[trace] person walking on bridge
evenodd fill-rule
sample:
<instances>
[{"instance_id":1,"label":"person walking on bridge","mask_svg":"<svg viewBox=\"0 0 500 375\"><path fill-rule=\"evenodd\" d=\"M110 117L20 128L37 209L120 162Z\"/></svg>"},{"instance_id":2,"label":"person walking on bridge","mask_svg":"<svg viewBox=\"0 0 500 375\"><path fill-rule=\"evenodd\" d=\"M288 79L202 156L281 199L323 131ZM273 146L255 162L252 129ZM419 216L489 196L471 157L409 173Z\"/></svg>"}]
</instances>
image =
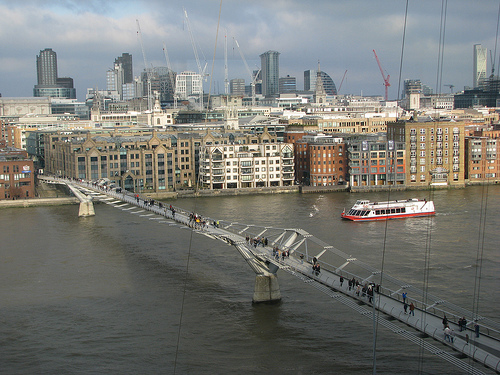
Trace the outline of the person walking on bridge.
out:
<instances>
[{"instance_id":1,"label":"person walking on bridge","mask_svg":"<svg viewBox=\"0 0 500 375\"><path fill-rule=\"evenodd\" d=\"M414 316L415 305L414 305L412 301L409 306L410 311L410 315Z\"/></svg>"},{"instance_id":2,"label":"person walking on bridge","mask_svg":"<svg viewBox=\"0 0 500 375\"><path fill-rule=\"evenodd\" d=\"M443 326L443 330L444 328L445 330L448 325L448 320L445 314L442 321Z\"/></svg>"}]
</instances>

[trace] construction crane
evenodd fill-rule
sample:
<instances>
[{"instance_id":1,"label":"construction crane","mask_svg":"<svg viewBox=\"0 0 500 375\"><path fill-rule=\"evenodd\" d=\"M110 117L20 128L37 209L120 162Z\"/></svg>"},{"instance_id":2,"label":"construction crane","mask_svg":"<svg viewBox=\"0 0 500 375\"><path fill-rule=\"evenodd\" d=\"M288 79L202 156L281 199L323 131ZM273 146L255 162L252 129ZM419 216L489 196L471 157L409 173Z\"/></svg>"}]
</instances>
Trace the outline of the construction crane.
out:
<instances>
[{"instance_id":1,"label":"construction crane","mask_svg":"<svg viewBox=\"0 0 500 375\"><path fill-rule=\"evenodd\" d=\"M146 72L147 78L147 99L148 111L152 111L152 102L151 83L151 69L148 68L145 50L144 47L142 38L142 34L140 26L139 21L140 20L136 19L138 31L137 32L140 42Z\"/></svg>"},{"instance_id":2,"label":"construction crane","mask_svg":"<svg viewBox=\"0 0 500 375\"><path fill-rule=\"evenodd\" d=\"M256 81L260 72L260 68L256 74L252 74L252 73L241 50L239 44L235 38L235 42L236 46L237 46L241 57L248 72L250 76L251 87L252 95L252 106L256 106L256 98L255 89Z\"/></svg>"},{"instance_id":3,"label":"construction crane","mask_svg":"<svg viewBox=\"0 0 500 375\"><path fill-rule=\"evenodd\" d=\"M450 92L453 93L453 89L455 86L451 84L447 84L443 86L448 87L450 88Z\"/></svg>"},{"instance_id":4,"label":"construction crane","mask_svg":"<svg viewBox=\"0 0 500 375\"><path fill-rule=\"evenodd\" d=\"M341 81L340 85L337 91L337 94L339 94L341 88L343 83L348 70L345 70L344 74Z\"/></svg>"},{"instance_id":5,"label":"construction crane","mask_svg":"<svg viewBox=\"0 0 500 375\"><path fill-rule=\"evenodd\" d=\"M227 96L229 93L229 89L228 70L228 64L227 45L227 33L226 31L224 38L224 78L224 91Z\"/></svg>"},{"instance_id":6,"label":"construction crane","mask_svg":"<svg viewBox=\"0 0 500 375\"><path fill-rule=\"evenodd\" d=\"M174 108L177 108L177 97L175 92L176 86L175 79L174 81L174 76L167 50L165 43L163 43L163 49L167 65L170 83L171 83L172 90L174 101Z\"/></svg>"},{"instance_id":7,"label":"construction crane","mask_svg":"<svg viewBox=\"0 0 500 375\"><path fill-rule=\"evenodd\" d=\"M387 102L388 98L388 88L390 85L389 81L390 75L385 76L384 72L378 57L374 49L373 52L374 54L378 65L383 78L385 89L385 99Z\"/></svg>"},{"instance_id":8,"label":"construction crane","mask_svg":"<svg viewBox=\"0 0 500 375\"><path fill-rule=\"evenodd\" d=\"M202 81L205 76L205 71L207 66L206 62L205 65L203 69L202 70L201 66L196 45L192 32L187 12L185 8L183 8L184 12L185 18L186 23L190 37L197 65L199 74L200 76L200 86L201 90L200 97L200 110L203 110L203 85Z\"/></svg>"}]
</instances>

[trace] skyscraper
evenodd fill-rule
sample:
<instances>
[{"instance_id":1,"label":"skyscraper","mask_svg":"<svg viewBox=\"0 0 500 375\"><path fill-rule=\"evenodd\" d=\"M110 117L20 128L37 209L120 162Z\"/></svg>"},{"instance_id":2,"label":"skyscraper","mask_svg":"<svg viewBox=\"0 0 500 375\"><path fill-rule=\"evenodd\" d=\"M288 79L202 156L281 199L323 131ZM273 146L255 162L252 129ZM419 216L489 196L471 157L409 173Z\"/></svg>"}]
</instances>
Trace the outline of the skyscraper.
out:
<instances>
[{"instance_id":1,"label":"skyscraper","mask_svg":"<svg viewBox=\"0 0 500 375\"><path fill-rule=\"evenodd\" d=\"M57 79L57 56L55 51L50 48L46 48L45 50L40 51L40 54L36 56L37 72L37 81L38 85L56 85Z\"/></svg>"},{"instance_id":2,"label":"skyscraper","mask_svg":"<svg viewBox=\"0 0 500 375\"><path fill-rule=\"evenodd\" d=\"M122 53L122 55L116 58L115 61L115 66L118 65L116 64L121 65L121 69L123 70L123 84L130 83L132 83L134 78L133 75L132 55L128 53Z\"/></svg>"},{"instance_id":3,"label":"skyscraper","mask_svg":"<svg viewBox=\"0 0 500 375\"><path fill-rule=\"evenodd\" d=\"M487 63L487 48L483 47L479 44L473 45L473 87L475 88L480 86L482 82L486 79Z\"/></svg>"},{"instance_id":4,"label":"skyscraper","mask_svg":"<svg viewBox=\"0 0 500 375\"><path fill-rule=\"evenodd\" d=\"M280 53L276 51L268 51L260 55L261 61L262 87L262 94L265 96L271 96L279 94L279 57Z\"/></svg>"},{"instance_id":5,"label":"skyscraper","mask_svg":"<svg viewBox=\"0 0 500 375\"><path fill-rule=\"evenodd\" d=\"M34 86L33 93L34 97L51 97L75 99L76 97L76 91L73 85L73 79L69 77L58 77L57 66L57 53L50 48L46 48L45 50L41 50L39 55L36 56L37 78L37 85Z\"/></svg>"}]
</instances>

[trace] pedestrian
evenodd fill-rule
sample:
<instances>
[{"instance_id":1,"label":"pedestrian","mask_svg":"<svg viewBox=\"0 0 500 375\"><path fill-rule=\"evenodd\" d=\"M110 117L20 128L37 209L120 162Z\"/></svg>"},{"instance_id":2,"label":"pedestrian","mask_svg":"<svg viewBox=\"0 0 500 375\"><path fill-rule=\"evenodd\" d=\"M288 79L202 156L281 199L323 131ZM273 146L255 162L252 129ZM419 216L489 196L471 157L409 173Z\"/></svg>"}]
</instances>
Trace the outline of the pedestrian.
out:
<instances>
[{"instance_id":1,"label":"pedestrian","mask_svg":"<svg viewBox=\"0 0 500 375\"><path fill-rule=\"evenodd\" d=\"M410 311L410 315L414 316L415 305L414 305L412 301L409 306Z\"/></svg>"},{"instance_id":2,"label":"pedestrian","mask_svg":"<svg viewBox=\"0 0 500 375\"><path fill-rule=\"evenodd\" d=\"M444 340L449 342L453 342L451 340L451 328L450 330L449 326L446 326L444 330Z\"/></svg>"},{"instance_id":3,"label":"pedestrian","mask_svg":"<svg viewBox=\"0 0 500 375\"><path fill-rule=\"evenodd\" d=\"M444 328L445 330L448 325L448 321L446 316L445 314L442 321L443 326L443 330Z\"/></svg>"},{"instance_id":4,"label":"pedestrian","mask_svg":"<svg viewBox=\"0 0 500 375\"><path fill-rule=\"evenodd\" d=\"M344 279L341 275L340 277L340 287L344 286L343 285Z\"/></svg>"},{"instance_id":5,"label":"pedestrian","mask_svg":"<svg viewBox=\"0 0 500 375\"><path fill-rule=\"evenodd\" d=\"M403 303L405 303L406 302L407 294L408 293L404 292L402 294Z\"/></svg>"},{"instance_id":6,"label":"pedestrian","mask_svg":"<svg viewBox=\"0 0 500 375\"><path fill-rule=\"evenodd\" d=\"M304 254L301 253L300 256L301 264L303 264Z\"/></svg>"},{"instance_id":7,"label":"pedestrian","mask_svg":"<svg viewBox=\"0 0 500 375\"><path fill-rule=\"evenodd\" d=\"M407 305L406 300L403 305L404 310L404 314L407 314L408 304Z\"/></svg>"},{"instance_id":8,"label":"pedestrian","mask_svg":"<svg viewBox=\"0 0 500 375\"><path fill-rule=\"evenodd\" d=\"M477 320L476 320L474 324L474 329L476 337L477 338L479 338L480 335L479 330L480 328L478 323Z\"/></svg>"}]
</instances>

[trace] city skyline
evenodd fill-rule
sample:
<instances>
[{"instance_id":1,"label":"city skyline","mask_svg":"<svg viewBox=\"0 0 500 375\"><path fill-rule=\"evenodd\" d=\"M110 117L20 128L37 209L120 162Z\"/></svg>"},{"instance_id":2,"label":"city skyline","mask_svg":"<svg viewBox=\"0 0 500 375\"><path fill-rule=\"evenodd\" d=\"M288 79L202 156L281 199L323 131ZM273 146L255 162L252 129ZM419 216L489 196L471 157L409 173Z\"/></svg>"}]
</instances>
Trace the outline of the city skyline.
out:
<instances>
[{"instance_id":1,"label":"city skyline","mask_svg":"<svg viewBox=\"0 0 500 375\"><path fill-rule=\"evenodd\" d=\"M135 21L139 19L148 66L167 66L162 46L165 42L174 72L198 71L182 6L186 9L202 65L207 64L206 72L211 73L214 59L213 78L205 83L205 90L214 94L224 92L224 35L227 35L229 79L242 78L249 84L249 76L233 38L237 40L251 70L260 67L259 55L271 49L280 53L280 77L297 77L297 89L302 89L304 71L316 68L319 59L322 71L331 76L338 88L346 71L340 94L384 95L383 80L372 51L376 50L386 74L390 74L389 100L398 98L398 82L405 8L405 3L392 0L374 2L362 1L315 1L312 6L294 0L273 2L259 1L222 3L215 59L214 53L220 2L216 1L190 1L167 5L159 1L80 2L27 0L20 3L0 0L0 30L4 43L0 67L0 92L4 97L31 96L33 85L37 82L35 58L41 49L50 48L57 52L59 76L73 76L79 99L83 99L87 88L106 88L106 71L113 67L113 61L123 53L133 54L133 74L138 76L145 67ZM491 73L490 51L494 51L498 5L498 1L488 0L476 4L459 0L448 4L444 49L442 87L436 88L437 65L440 34L441 2L429 1L409 3L401 84L404 79L419 79L435 91L450 92L446 85L453 84L455 92L472 85L473 45L479 44L488 49L487 75ZM475 27L463 27L469 23Z\"/></svg>"}]
</instances>

